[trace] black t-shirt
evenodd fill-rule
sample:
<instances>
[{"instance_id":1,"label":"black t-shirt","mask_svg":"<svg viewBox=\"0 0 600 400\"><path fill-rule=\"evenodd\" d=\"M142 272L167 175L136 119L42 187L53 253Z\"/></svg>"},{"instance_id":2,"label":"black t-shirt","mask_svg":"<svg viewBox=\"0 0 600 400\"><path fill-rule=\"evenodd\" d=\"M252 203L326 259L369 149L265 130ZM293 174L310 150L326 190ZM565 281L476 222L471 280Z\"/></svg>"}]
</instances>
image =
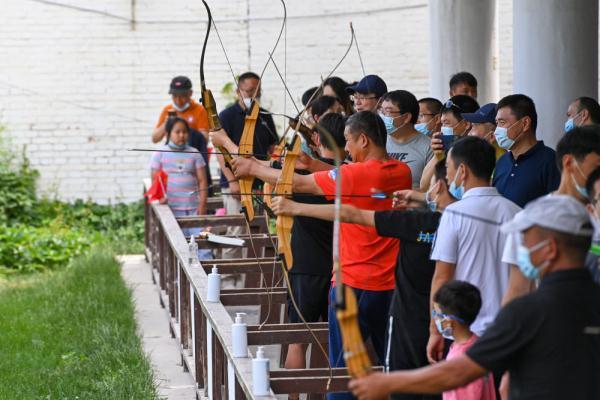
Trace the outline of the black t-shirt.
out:
<instances>
[{"instance_id":1,"label":"black t-shirt","mask_svg":"<svg viewBox=\"0 0 600 400\"><path fill-rule=\"evenodd\" d=\"M254 136L254 143L253 150L256 155L256 158L266 160L270 148L273 144L277 143L278 139L275 126L271 115L259 113L256 124ZM238 146L243 132L246 114L238 102L222 111L219 115L222 127L227 133L231 140ZM222 173L220 183L222 188L227 188L230 186ZM255 183L254 188L259 187ZM260 111L266 111L261 108ZM257 179L255 182L259 182Z\"/></svg>"},{"instance_id":2,"label":"black t-shirt","mask_svg":"<svg viewBox=\"0 0 600 400\"><path fill-rule=\"evenodd\" d=\"M208 191L209 196L212 196L214 192L212 185L212 178L210 172L208 156L207 142L205 138L202 133L194 129L190 129L188 144L198 150L201 154L205 163L205 169L207 177Z\"/></svg>"},{"instance_id":3,"label":"black t-shirt","mask_svg":"<svg viewBox=\"0 0 600 400\"><path fill-rule=\"evenodd\" d=\"M553 272L543 278L537 291L516 299L503 308L485 334L466 352L470 358L487 370L510 371L510 400L535 399L600 399L600 287L594 283L588 270L581 268Z\"/></svg>"},{"instance_id":4,"label":"black t-shirt","mask_svg":"<svg viewBox=\"0 0 600 400\"><path fill-rule=\"evenodd\" d=\"M395 270L395 276L396 288L390 311L393 316L405 320L414 320L429 321L429 305L431 282L435 268L435 262L430 260L431 249L441 216L440 212L433 212L426 210L391 210L375 212L375 225L378 235L386 237L392 237L400 239L400 249Z\"/></svg>"},{"instance_id":5,"label":"black t-shirt","mask_svg":"<svg viewBox=\"0 0 600 400\"><path fill-rule=\"evenodd\" d=\"M332 256L333 222L309 217L294 217L294 221L291 232L291 246L293 258L293 265L290 271L291 274L307 274L331 277L332 273ZM292 195L292 200L300 203L313 204L332 204L334 201L329 201L323 196L310 195L298 193ZM333 160L321 158L319 160L333 165ZM281 169L281 164L276 162L272 164L274 168ZM309 171L297 170L295 172L301 174L309 174Z\"/></svg>"}]
</instances>

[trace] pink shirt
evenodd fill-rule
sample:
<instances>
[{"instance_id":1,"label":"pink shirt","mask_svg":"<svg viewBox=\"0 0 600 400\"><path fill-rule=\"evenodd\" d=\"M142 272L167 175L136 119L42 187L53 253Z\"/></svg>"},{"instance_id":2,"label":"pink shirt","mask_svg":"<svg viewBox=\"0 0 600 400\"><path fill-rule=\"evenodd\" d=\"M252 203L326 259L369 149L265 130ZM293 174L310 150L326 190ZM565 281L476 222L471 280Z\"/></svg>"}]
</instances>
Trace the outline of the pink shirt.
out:
<instances>
[{"instance_id":1,"label":"pink shirt","mask_svg":"<svg viewBox=\"0 0 600 400\"><path fill-rule=\"evenodd\" d=\"M491 373L462 387L449 391L443 392L443 400L496 400L494 384L492 373ZM453 343L450 348L447 358L449 360L456 358L466 353L466 352L478 338L474 333L469 340L461 344Z\"/></svg>"}]
</instances>

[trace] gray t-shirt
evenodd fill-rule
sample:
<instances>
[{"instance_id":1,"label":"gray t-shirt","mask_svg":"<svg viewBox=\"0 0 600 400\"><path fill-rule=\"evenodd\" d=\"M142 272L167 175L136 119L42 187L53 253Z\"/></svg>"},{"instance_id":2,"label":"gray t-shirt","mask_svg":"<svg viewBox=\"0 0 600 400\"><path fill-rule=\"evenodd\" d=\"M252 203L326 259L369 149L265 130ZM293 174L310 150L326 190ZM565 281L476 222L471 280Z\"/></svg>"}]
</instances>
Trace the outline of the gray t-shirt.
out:
<instances>
[{"instance_id":1,"label":"gray t-shirt","mask_svg":"<svg viewBox=\"0 0 600 400\"><path fill-rule=\"evenodd\" d=\"M420 181L424 168L434 155L430 145L430 138L420 133L404 143L400 143L390 136L387 137L386 148L388 156L403 162L407 164L411 170L412 176L412 188L420 188Z\"/></svg>"}]
</instances>

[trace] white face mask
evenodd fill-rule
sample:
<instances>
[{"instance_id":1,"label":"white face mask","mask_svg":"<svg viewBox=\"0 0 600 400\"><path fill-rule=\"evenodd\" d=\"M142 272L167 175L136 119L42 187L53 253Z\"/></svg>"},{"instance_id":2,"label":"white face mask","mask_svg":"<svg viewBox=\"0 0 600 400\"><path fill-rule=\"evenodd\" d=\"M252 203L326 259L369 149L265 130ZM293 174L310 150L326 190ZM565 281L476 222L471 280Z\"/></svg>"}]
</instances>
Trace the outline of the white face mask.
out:
<instances>
[{"instance_id":1,"label":"white face mask","mask_svg":"<svg viewBox=\"0 0 600 400\"><path fill-rule=\"evenodd\" d=\"M252 100L251 98L247 98L243 97L243 102L246 108L247 109L249 110L251 106L252 102Z\"/></svg>"},{"instance_id":2,"label":"white face mask","mask_svg":"<svg viewBox=\"0 0 600 400\"><path fill-rule=\"evenodd\" d=\"M177 106L177 104L173 103L173 107L176 111L180 112L184 112L186 110L190 107L190 102L186 102L182 107Z\"/></svg>"}]
</instances>

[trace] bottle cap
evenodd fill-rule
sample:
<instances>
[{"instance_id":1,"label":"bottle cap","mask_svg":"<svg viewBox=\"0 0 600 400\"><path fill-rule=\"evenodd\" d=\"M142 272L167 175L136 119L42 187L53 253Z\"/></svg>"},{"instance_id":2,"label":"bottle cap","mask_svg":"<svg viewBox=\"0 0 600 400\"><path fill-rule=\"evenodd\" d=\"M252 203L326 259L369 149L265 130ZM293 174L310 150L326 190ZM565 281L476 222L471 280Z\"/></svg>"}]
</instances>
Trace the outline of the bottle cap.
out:
<instances>
[{"instance_id":1,"label":"bottle cap","mask_svg":"<svg viewBox=\"0 0 600 400\"><path fill-rule=\"evenodd\" d=\"M258 346L256 354L256 359L263 359L264 357L264 347L262 346Z\"/></svg>"},{"instance_id":2,"label":"bottle cap","mask_svg":"<svg viewBox=\"0 0 600 400\"><path fill-rule=\"evenodd\" d=\"M218 269L216 265L213 265L212 270L212 274L218 274Z\"/></svg>"},{"instance_id":3,"label":"bottle cap","mask_svg":"<svg viewBox=\"0 0 600 400\"><path fill-rule=\"evenodd\" d=\"M235 322L237 324L242 324L243 322L243 316L247 315L245 314L247 313L240 312L238 313L236 313Z\"/></svg>"}]
</instances>

